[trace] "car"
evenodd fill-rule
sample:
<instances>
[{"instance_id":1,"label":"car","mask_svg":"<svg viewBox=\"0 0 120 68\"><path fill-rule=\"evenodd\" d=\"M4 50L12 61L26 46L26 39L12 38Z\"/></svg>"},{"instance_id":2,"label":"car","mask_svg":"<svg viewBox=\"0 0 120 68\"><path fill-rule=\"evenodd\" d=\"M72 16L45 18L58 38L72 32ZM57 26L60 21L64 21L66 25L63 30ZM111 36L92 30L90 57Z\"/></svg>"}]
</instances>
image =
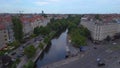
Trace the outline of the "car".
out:
<instances>
[{"instance_id":1,"label":"car","mask_svg":"<svg viewBox=\"0 0 120 68\"><path fill-rule=\"evenodd\" d=\"M99 59L98 57L96 61L98 62L101 61L100 57Z\"/></svg>"},{"instance_id":2,"label":"car","mask_svg":"<svg viewBox=\"0 0 120 68\"><path fill-rule=\"evenodd\" d=\"M111 43L114 45L118 44L114 42L115 43Z\"/></svg>"},{"instance_id":3,"label":"car","mask_svg":"<svg viewBox=\"0 0 120 68\"><path fill-rule=\"evenodd\" d=\"M83 52L87 49L85 47L81 46L80 46L79 50L80 48L80 52Z\"/></svg>"},{"instance_id":4,"label":"car","mask_svg":"<svg viewBox=\"0 0 120 68\"><path fill-rule=\"evenodd\" d=\"M10 59L13 61L14 61L17 59L15 58Z\"/></svg>"},{"instance_id":5,"label":"car","mask_svg":"<svg viewBox=\"0 0 120 68\"><path fill-rule=\"evenodd\" d=\"M24 53L19 54L22 56L24 56Z\"/></svg>"},{"instance_id":6,"label":"car","mask_svg":"<svg viewBox=\"0 0 120 68\"><path fill-rule=\"evenodd\" d=\"M103 61L99 61L98 64L99 68L101 66L105 66L105 63Z\"/></svg>"},{"instance_id":7,"label":"car","mask_svg":"<svg viewBox=\"0 0 120 68\"><path fill-rule=\"evenodd\" d=\"M23 55L20 54L15 57L19 58L23 56Z\"/></svg>"},{"instance_id":8,"label":"car","mask_svg":"<svg viewBox=\"0 0 120 68\"><path fill-rule=\"evenodd\" d=\"M15 52L14 52L10 55L15 55L17 53Z\"/></svg>"}]
</instances>

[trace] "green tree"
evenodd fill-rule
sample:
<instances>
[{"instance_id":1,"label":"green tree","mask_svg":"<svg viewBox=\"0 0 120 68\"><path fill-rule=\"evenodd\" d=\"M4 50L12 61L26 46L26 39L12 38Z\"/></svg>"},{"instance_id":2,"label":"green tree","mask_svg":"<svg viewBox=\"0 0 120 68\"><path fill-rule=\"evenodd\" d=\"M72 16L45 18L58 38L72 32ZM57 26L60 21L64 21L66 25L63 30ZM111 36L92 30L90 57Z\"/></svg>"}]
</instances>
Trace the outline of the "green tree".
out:
<instances>
[{"instance_id":1,"label":"green tree","mask_svg":"<svg viewBox=\"0 0 120 68\"><path fill-rule=\"evenodd\" d=\"M18 47L20 44L20 42L16 40L14 41L13 42L8 44L8 45Z\"/></svg>"},{"instance_id":2,"label":"green tree","mask_svg":"<svg viewBox=\"0 0 120 68\"><path fill-rule=\"evenodd\" d=\"M41 27L36 27L34 30L34 34L38 35L37 36L41 34L41 35L45 35L49 34L51 30L50 29L50 28L46 26L47 27L39 26Z\"/></svg>"},{"instance_id":3,"label":"green tree","mask_svg":"<svg viewBox=\"0 0 120 68\"><path fill-rule=\"evenodd\" d=\"M33 57L35 55L36 51L35 47L32 45L30 45L24 49L24 52L27 56L29 58Z\"/></svg>"},{"instance_id":4,"label":"green tree","mask_svg":"<svg viewBox=\"0 0 120 68\"><path fill-rule=\"evenodd\" d=\"M19 17L12 17L13 27L15 39L21 42L23 39L23 28L21 20L20 21Z\"/></svg>"},{"instance_id":5,"label":"green tree","mask_svg":"<svg viewBox=\"0 0 120 68\"><path fill-rule=\"evenodd\" d=\"M107 40L109 42L111 40L110 36L107 36L105 40Z\"/></svg>"},{"instance_id":6,"label":"green tree","mask_svg":"<svg viewBox=\"0 0 120 68\"><path fill-rule=\"evenodd\" d=\"M95 15L95 19L102 21L101 20L101 19L99 15L97 15L99 14Z\"/></svg>"},{"instance_id":7,"label":"green tree","mask_svg":"<svg viewBox=\"0 0 120 68\"><path fill-rule=\"evenodd\" d=\"M5 52L4 51L0 51L0 56L3 56Z\"/></svg>"},{"instance_id":8,"label":"green tree","mask_svg":"<svg viewBox=\"0 0 120 68\"><path fill-rule=\"evenodd\" d=\"M10 68L16 68L18 63L20 62L20 59L15 59L17 60L13 62Z\"/></svg>"},{"instance_id":9,"label":"green tree","mask_svg":"<svg viewBox=\"0 0 120 68\"><path fill-rule=\"evenodd\" d=\"M33 34L34 33L37 37L40 33L39 27L38 27L34 28Z\"/></svg>"},{"instance_id":10,"label":"green tree","mask_svg":"<svg viewBox=\"0 0 120 68\"><path fill-rule=\"evenodd\" d=\"M24 68L34 68L34 64L35 65L33 61L31 59L30 62L29 60L27 64L22 67Z\"/></svg>"},{"instance_id":11,"label":"green tree","mask_svg":"<svg viewBox=\"0 0 120 68\"><path fill-rule=\"evenodd\" d=\"M39 43L39 48L42 49L44 48L44 44L43 43Z\"/></svg>"},{"instance_id":12,"label":"green tree","mask_svg":"<svg viewBox=\"0 0 120 68\"><path fill-rule=\"evenodd\" d=\"M50 39L47 35L44 39L44 43L48 44L50 41Z\"/></svg>"}]
</instances>

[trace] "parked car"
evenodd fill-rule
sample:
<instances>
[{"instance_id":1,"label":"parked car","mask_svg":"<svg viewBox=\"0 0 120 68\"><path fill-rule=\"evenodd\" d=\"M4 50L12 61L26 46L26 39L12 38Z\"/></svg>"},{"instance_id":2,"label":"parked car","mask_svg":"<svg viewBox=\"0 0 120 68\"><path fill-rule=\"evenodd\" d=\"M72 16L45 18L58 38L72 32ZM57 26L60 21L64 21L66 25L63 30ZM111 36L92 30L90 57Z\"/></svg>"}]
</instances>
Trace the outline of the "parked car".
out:
<instances>
[{"instance_id":1,"label":"parked car","mask_svg":"<svg viewBox=\"0 0 120 68\"><path fill-rule=\"evenodd\" d=\"M105 63L103 61L99 61L98 64L98 66L105 66Z\"/></svg>"},{"instance_id":2,"label":"parked car","mask_svg":"<svg viewBox=\"0 0 120 68\"><path fill-rule=\"evenodd\" d=\"M100 67L101 66L105 66L105 62L99 58L97 58L98 66Z\"/></svg>"},{"instance_id":3,"label":"parked car","mask_svg":"<svg viewBox=\"0 0 120 68\"><path fill-rule=\"evenodd\" d=\"M85 51L87 49L83 46L80 46L79 50L80 48L80 52Z\"/></svg>"},{"instance_id":4,"label":"parked car","mask_svg":"<svg viewBox=\"0 0 120 68\"><path fill-rule=\"evenodd\" d=\"M17 53L15 52L14 52L10 55L15 55Z\"/></svg>"},{"instance_id":5,"label":"parked car","mask_svg":"<svg viewBox=\"0 0 120 68\"><path fill-rule=\"evenodd\" d=\"M114 45L118 44L114 42L115 43L111 43Z\"/></svg>"},{"instance_id":6,"label":"parked car","mask_svg":"<svg viewBox=\"0 0 120 68\"><path fill-rule=\"evenodd\" d=\"M19 58L23 56L24 55L19 54L15 57Z\"/></svg>"}]
</instances>

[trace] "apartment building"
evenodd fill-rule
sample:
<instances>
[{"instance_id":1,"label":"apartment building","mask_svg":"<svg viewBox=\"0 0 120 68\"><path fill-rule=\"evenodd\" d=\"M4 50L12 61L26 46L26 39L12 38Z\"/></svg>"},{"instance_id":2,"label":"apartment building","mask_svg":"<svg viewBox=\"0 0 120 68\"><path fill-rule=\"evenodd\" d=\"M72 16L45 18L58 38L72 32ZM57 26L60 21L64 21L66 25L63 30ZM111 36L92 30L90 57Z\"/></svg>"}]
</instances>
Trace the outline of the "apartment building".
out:
<instances>
[{"instance_id":1,"label":"apartment building","mask_svg":"<svg viewBox=\"0 0 120 68\"><path fill-rule=\"evenodd\" d=\"M29 37L33 32L34 28L41 26L45 26L51 21L49 19L42 17L44 16L38 15L22 15L20 18L20 19L22 22L23 27L24 37Z\"/></svg>"},{"instance_id":2,"label":"apartment building","mask_svg":"<svg viewBox=\"0 0 120 68\"><path fill-rule=\"evenodd\" d=\"M20 19L22 23L23 27L24 38L28 37L32 34L35 27L44 26L46 26L50 21L51 20L43 17L44 16L33 14L34 15L30 14L22 14L24 15L20 15ZM12 16L8 14L6 15L0 15L0 49L1 49L7 46L6 43L9 43L14 41L15 40L14 35L13 27L12 20Z\"/></svg>"},{"instance_id":3,"label":"apartment building","mask_svg":"<svg viewBox=\"0 0 120 68\"><path fill-rule=\"evenodd\" d=\"M95 15L88 15L81 18L81 25L82 25L87 28L88 28L88 29L91 33L91 38L92 36L93 40L97 41L101 41L104 40L107 36L111 36L109 37L114 38L112 37L118 33L120 33L120 22L119 18L120 20L119 16L115 17L114 18L111 14L111 16L105 15L101 15L100 18L102 20L99 20L95 19Z\"/></svg>"},{"instance_id":4,"label":"apartment building","mask_svg":"<svg viewBox=\"0 0 120 68\"><path fill-rule=\"evenodd\" d=\"M5 26L1 24L0 25L0 50L5 47L6 47L6 43L8 42L8 34L6 29L5 31Z\"/></svg>"},{"instance_id":5,"label":"apartment building","mask_svg":"<svg viewBox=\"0 0 120 68\"><path fill-rule=\"evenodd\" d=\"M0 50L8 45L5 44L15 41L14 40L14 33L12 27L13 29L12 21L11 20L11 16L10 15L6 15L4 16L0 16Z\"/></svg>"}]
</instances>

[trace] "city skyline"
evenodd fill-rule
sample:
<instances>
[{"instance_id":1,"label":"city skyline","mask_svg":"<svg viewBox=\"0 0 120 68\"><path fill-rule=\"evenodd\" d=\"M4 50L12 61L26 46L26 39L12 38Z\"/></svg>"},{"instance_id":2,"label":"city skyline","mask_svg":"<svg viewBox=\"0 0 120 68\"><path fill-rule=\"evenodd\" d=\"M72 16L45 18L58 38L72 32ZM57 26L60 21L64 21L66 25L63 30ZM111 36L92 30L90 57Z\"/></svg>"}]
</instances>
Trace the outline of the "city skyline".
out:
<instances>
[{"instance_id":1,"label":"city skyline","mask_svg":"<svg viewBox=\"0 0 120 68\"><path fill-rule=\"evenodd\" d=\"M0 13L18 13L19 11L23 11L23 13L41 13L41 12L43 9L45 13L54 13L58 14L56 13L61 14L77 14L92 13L120 13L120 8L119 10L120 5L118 4L120 4L120 0L98 0L100 1L94 0L69 0L71 1L67 0L2 0L1 2L0 11L1 9Z\"/></svg>"}]
</instances>

